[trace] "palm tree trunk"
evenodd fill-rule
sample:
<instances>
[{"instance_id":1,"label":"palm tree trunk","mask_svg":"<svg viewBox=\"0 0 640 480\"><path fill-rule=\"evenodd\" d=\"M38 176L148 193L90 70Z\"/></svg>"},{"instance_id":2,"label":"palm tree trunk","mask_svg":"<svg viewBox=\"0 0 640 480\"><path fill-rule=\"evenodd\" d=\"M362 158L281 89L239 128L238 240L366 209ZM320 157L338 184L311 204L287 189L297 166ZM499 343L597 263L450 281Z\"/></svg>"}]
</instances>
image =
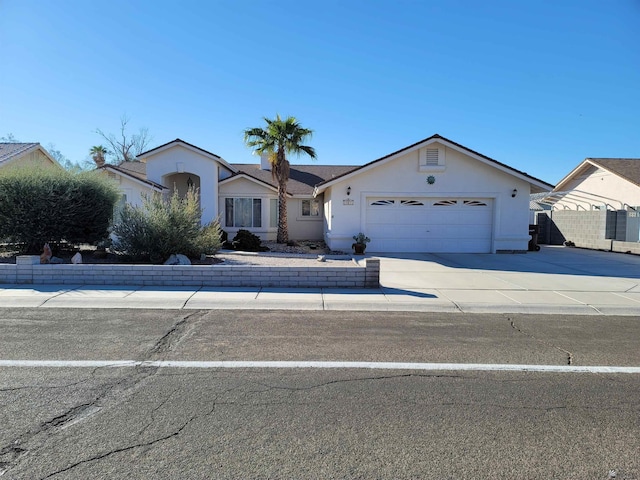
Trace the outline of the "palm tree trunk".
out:
<instances>
[{"instance_id":1,"label":"palm tree trunk","mask_svg":"<svg viewBox=\"0 0 640 480\"><path fill-rule=\"evenodd\" d=\"M286 182L279 181L278 192L278 220L277 243L287 243L288 241L287 209L286 194Z\"/></svg>"}]
</instances>

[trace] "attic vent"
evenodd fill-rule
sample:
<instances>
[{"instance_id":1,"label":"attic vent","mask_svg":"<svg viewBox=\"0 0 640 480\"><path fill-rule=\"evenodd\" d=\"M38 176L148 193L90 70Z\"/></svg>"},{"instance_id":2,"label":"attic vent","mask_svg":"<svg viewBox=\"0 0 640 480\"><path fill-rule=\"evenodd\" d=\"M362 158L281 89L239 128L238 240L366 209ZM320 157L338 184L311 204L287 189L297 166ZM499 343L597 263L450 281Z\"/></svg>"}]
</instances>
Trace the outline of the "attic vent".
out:
<instances>
[{"instance_id":1,"label":"attic vent","mask_svg":"<svg viewBox=\"0 0 640 480\"><path fill-rule=\"evenodd\" d=\"M108 178L111 179L116 179L116 174L113 172L109 172L111 171L107 172Z\"/></svg>"},{"instance_id":2,"label":"attic vent","mask_svg":"<svg viewBox=\"0 0 640 480\"><path fill-rule=\"evenodd\" d=\"M429 166L437 166L438 164L438 150L437 148L433 149L427 148L426 151L426 165Z\"/></svg>"}]
</instances>

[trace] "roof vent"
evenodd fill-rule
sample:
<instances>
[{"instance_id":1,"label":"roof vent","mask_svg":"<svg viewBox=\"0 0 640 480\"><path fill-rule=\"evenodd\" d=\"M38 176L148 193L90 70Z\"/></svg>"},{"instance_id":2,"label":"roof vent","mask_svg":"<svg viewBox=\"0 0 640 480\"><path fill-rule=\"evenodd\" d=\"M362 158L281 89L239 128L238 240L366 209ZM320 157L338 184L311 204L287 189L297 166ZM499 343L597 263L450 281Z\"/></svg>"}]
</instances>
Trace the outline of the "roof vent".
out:
<instances>
[{"instance_id":1,"label":"roof vent","mask_svg":"<svg viewBox=\"0 0 640 480\"><path fill-rule=\"evenodd\" d=\"M438 164L438 159L439 157L437 148L432 149L427 147L426 152L426 165L429 166L437 166Z\"/></svg>"}]
</instances>

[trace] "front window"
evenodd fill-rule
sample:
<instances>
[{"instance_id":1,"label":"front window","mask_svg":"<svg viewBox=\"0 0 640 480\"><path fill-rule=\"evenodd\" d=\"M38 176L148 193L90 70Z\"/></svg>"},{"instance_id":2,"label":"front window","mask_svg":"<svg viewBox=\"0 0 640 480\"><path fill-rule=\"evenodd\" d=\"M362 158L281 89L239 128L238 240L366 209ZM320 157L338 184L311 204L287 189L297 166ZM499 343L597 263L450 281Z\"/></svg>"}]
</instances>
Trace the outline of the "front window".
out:
<instances>
[{"instance_id":1,"label":"front window","mask_svg":"<svg viewBox=\"0 0 640 480\"><path fill-rule=\"evenodd\" d=\"M261 227L262 207L262 201L258 198L225 198L225 223L227 227Z\"/></svg>"},{"instance_id":2,"label":"front window","mask_svg":"<svg viewBox=\"0 0 640 480\"><path fill-rule=\"evenodd\" d=\"M302 216L318 217L320 214L320 205L318 199L310 199L308 200L302 200Z\"/></svg>"}]
</instances>

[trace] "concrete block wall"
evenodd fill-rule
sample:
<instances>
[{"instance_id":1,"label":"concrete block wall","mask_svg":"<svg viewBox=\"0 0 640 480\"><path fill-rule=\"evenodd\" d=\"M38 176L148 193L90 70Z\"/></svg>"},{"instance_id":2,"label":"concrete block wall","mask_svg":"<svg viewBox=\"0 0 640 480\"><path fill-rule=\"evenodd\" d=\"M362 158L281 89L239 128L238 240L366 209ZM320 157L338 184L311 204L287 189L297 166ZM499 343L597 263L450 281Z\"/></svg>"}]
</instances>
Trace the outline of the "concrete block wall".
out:
<instances>
[{"instance_id":1,"label":"concrete block wall","mask_svg":"<svg viewBox=\"0 0 640 480\"><path fill-rule=\"evenodd\" d=\"M612 241L611 249L613 252L639 254L640 255L640 242L630 242L616 241Z\"/></svg>"},{"instance_id":2,"label":"concrete block wall","mask_svg":"<svg viewBox=\"0 0 640 480\"><path fill-rule=\"evenodd\" d=\"M573 242L577 247L610 250L611 246L611 234L615 235L615 221L612 231L611 224L611 213L615 216L616 212L599 211L553 210L555 211L539 212L538 217L539 223L545 223L545 231L539 240L540 244L545 241L553 245L560 245L567 241ZM548 221L539 217L547 215ZM607 227L609 223L609 236L607 236Z\"/></svg>"},{"instance_id":3,"label":"concrete block wall","mask_svg":"<svg viewBox=\"0 0 640 480\"><path fill-rule=\"evenodd\" d=\"M0 264L0 283L17 283L16 274L17 269L15 264Z\"/></svg>"},{"instance_id":4,"label":"concrete block wall","mask_svg":"<svg viewBox=\"0 0 640 480\"><path fill-rule=\"evenodd\" d=\"M3 265L0 271L0 282L7 283L30 284L116 285L153 286L274 287L288 288L315 287L375 288L379 286L380 268L380 259L367 259L364 267L355 266L281 267L253 266L227 266L223 265L209 266L196 265L184 266L142 265L87 264L40 265L38 256L20 256L15 265Z\"/></svg>"}]
</instances>

